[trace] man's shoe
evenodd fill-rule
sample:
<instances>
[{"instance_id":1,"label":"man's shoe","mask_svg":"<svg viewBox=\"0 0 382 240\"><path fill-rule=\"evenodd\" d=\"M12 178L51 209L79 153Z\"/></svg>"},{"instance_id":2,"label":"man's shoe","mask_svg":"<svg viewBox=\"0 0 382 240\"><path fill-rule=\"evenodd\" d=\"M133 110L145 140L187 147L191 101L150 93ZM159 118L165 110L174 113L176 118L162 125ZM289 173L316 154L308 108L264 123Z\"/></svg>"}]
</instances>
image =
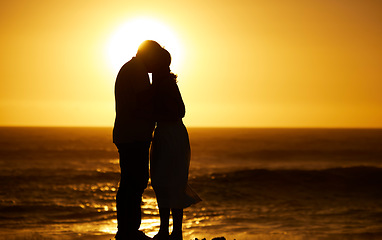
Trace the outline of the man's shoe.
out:
<instances>
[{"instance_id":1,"label":"man's shoe","mask_svg":"<svg viewBox=\"0 0 382 240\"><path fill-rule=\"evenodd\" d=\"M137 238L135 239L140 240L150 240L153 239L143 233L142 231L138 231L137 234Z\"/></svg>"},{"instance_id":2,"label":"man's shoe","mask_svg":"<svg viewBox=\"0 0 382 240\"><path fill-rule=\"evenodd\" d=\"M149 240L153 239L147 236L141 231L137 231L136 233L125 234L121 234L117 233L115 237L115 240Z\"/></svg>"}]
</instances>

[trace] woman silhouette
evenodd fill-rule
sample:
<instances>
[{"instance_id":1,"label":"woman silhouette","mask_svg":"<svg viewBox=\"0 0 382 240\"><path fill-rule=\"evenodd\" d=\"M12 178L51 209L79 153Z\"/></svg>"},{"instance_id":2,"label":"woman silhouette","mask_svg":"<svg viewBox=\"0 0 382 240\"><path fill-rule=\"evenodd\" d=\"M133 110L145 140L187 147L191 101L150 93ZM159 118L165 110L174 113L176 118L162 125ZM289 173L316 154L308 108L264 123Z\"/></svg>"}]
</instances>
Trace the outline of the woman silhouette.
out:
<instances>
[{"instance_id":1,"label":"woman silhouette","mask_svg":"<svg viewBox=\"0 0 382 240\"><path fill-rule=\"evenodd\" d=\"M151 148L150 159L150 163L151 183L156 195L159 208L160 218L160 229L158 234L153 238L159 240L182 240L182 229L183 209L202 200L198 196L188 185L188 178L190 159L190 144L187 130L182 121L185 114L185 107L178 87L176 82L177 76L170 71L171 56L167 50L163 49L159 57L160 60L153 72L154 108L154 116L157 123ZM169 223L170 211L172 212L173 222L173 231L169 237Z\"/></svg>"}]
</instances>

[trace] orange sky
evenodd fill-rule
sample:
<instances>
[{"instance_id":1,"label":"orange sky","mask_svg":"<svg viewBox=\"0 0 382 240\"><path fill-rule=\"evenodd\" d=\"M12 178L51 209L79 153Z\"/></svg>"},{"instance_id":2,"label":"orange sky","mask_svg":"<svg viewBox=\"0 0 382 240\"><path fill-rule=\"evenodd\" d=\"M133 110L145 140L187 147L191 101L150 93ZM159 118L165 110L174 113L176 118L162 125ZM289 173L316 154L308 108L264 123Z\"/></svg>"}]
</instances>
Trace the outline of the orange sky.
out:
<instances>
[{"instance_id":1,"label":"orange sky","mask_svg":"<svg viewBox=\"0 0 382 240\"><path fill-rule=\"evenodd\" d=\"M156 19L174 32L183 48L179 66L175 70L179 77L179 84L187 109L186 126L283 127L382 127L382 13L382 2L369 0L359 1L300 0L284 1L280 0L260 1L255 0L217 1L107 1L16 1L0 2L1 37L0 42L1 54L0 125L111 126L114 120L114 103L113 90L116 71L111 69L107 54L107 46L118 26L138 17L148 17Z\"/></svg>"}]
</instances>

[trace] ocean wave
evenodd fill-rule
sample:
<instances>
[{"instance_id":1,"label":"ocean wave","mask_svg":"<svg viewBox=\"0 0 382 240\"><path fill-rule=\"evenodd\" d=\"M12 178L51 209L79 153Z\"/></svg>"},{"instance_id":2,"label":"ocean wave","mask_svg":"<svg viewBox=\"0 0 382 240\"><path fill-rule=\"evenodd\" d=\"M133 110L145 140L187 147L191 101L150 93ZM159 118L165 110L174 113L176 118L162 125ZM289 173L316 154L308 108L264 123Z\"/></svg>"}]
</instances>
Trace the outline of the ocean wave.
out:
<instances>
[{"instance_id":1,"label":"ocean wave","mask_svg":"<svg viewBox=\"0 0 382 240\"><path fill-rule=\"evenodd\" d=\"M204 201L195 206L185 210L186 219L199 219L200 224L207 226L209 221L226 226L231 226L237 223L250 229L254 223L266 226L275 226L286 231L297 231L307 228L306 222L310 222L309 231L314 231L323 226L331 226L335 223L342 228L354 230L361 227L367 227L371 231L377 229L382 221L382 168L360 166L348 168L336 168L320 170L285 170L251 169L209 174L190 178L190 184ZM0 228L18 228L52 224L90 222L116 219L115 204L116 185L115 178L119 177L118 172L71 171L52 174L61 176L52 180L50 174L31 173L15 184L2 189L2 199L0 203ZM155 196L150 187L144 196L144 209L149 210L142 215L147 218L158 217L152 212L156 209ZM332 232L339 232L338 227L333 227ZM3 190L7 189L8 193Z\"/></svg>"},{"instance_id":2,"label":"ocean wave","mask_svg":"<svg viewBox=\"0 0 382 240\"><path fill-rule=\"evenodd\" d=\"M63 206L52 204L48 205L44 204L37 204L29 205L25 203L21 203L17 205L0 207L0 227L17 227L21 224L28 225L42 224L65 223L88 222L115 218L115 211L112 209L105 211L104 209L92 207L68 206Z\"/></svg>"},{"instance_id":3,"label":"ocean wave","mask_svg":"<svg viewBox=\"0 0 382 240\"><path fill-rule=\"evenodd\" d=\"M211 219L218 219L224 225L231 226L237 223L251 225L256 224L282 230L286 232L297 232L303 230L309 232L339 233L343 231L355 232L359 229L368 229L371 233L378 230L382 221L382 168L360 166L348 168L337 168L321 170L278 170L258 169L244 170L213 174L191 179L190 184L203 200L197 208L193 209L195 215L207 217Z\"/></svg>"},{"instance_id":4,"label":"ocean wave","mask_svg":"<svg viewBox=\"0 0 382 240\"><path fill-rule=\"evenodd\" d=\"M208 199L227 202L241 200L253 201L257 199L263 199L267 201L278 198L291 199L299 198L310 199L331 198L335 199L342 198L365 199L382 199L382 168L357 166L359 167L325 169L323 170L277 170L259 169L245 170L223 173L212 174L192 179L191 183L193 187Z\"/></svg>"}]
</instances>

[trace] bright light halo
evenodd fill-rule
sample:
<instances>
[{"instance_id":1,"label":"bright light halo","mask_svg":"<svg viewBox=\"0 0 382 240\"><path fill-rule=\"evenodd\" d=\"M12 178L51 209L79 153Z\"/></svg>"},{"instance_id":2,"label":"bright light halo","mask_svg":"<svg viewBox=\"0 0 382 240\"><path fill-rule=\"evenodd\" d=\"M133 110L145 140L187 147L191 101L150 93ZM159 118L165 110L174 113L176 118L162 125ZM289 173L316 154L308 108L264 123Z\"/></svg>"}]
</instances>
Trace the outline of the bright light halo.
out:
<instances>
[{"instance_id":1,"label":"bright light halo","mask_svg":"<svg viewBox=\"0 0 382 240\"><path fill-rule=\"evenodd\" d=\"M172 60L171 69L178 69L180 64L181 52L181 46L176 36L171 29L164 24L156 20L149 18L137 18L126 22L117 28L110 39L107 46L107 52L108 62L113 72L117 72L123 64L132 58L136 53L139 45L145 40L154 40L167 49L172 54Z\"/></svg>"}]
</instances>

